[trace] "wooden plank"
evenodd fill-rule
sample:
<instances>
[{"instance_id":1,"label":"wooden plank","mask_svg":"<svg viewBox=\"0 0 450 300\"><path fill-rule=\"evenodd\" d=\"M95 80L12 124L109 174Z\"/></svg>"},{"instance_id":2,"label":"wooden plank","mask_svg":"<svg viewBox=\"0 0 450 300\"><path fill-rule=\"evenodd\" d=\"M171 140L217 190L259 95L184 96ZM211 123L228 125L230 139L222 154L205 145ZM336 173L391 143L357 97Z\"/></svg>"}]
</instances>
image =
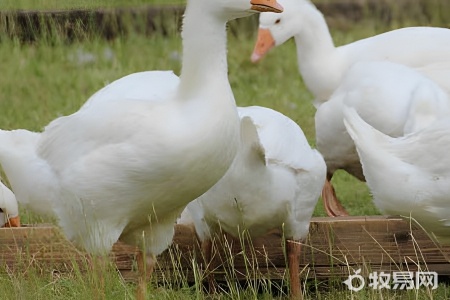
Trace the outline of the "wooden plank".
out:
<instances>
[{"instance_id":1,"label":"wooden plank","mask_svg":"<svg viewBox=\"0 0 450 300\"><path fill-rule=\"evenodd\" d=\"M360 267L365 275L373 271L381 271L390 272L402 270L408 270L412 271L421 270L435 271L442 275L450 275L450 265L446 257L450 257L450 247L444 247L436 243L418 226L397 217L375 216L368 217L320 218L313 218L310 228L310 233L302 248L301 269L303 278L347 277ZM260 277L275 279L285 278L286 272L285 259L282 235L280 231L273 231L267 235L249 242L242 243L227 236L225 241L214 241L219 245L214 253L213 265L218 268L214 271L216 280L225 280L233 268L228 265L232 260L236 278L240 279ZM204 263L197 247L195 252L183 252L178 262L178 269L173 271L173 253L169 258L166 251L159 259L161 267L157 272L167 272L159 277L167 277L168 268L174 275L189 269L193 275L192 261ZM175 237L173 244L177 245L185 243ZM189 275L187 281L194 280ZM190 266L183 262L192 262Z\"/></svg>"},{"instance_id":2,"label":"wooden plank","mask_svg":"<svg viewBox=\"0 0 450 300\"><path fill-rule=\"evenodd\" d=\"M303 244L300 265L302 278L328 278L333 277L344 278L360 267L365 275L373 271L425 270L438 272L439 275L450 275L450 264L447 259L450 255L450 246L442 246L436 243L418 226L397 217L377 216L370 217L312 218L309 236ZM6 266L10 271L19 270L33 266L43 270L50 267L61 272L70 272L76 263L81 270L86 270L87 255L79 251L65 239L57 227L43 225L38 227L10 228L0 229L0 266ZM219 237L214 241L213 259L212 264L215 268L213 272L216 280L268 278L273 279L286 279L286 264L282 232L275 230L253 241L246 238L234 239L229 236ZM172 282L183 280L191 282L207 275L207 270L194 229L188 226L176 225L173 245L158 257L158 266L155 271L155 278ZM134 260L137 252L136 248L116 242L111 256L125 280L134 280L136 276Z\"/></svg>"}]
</instances>

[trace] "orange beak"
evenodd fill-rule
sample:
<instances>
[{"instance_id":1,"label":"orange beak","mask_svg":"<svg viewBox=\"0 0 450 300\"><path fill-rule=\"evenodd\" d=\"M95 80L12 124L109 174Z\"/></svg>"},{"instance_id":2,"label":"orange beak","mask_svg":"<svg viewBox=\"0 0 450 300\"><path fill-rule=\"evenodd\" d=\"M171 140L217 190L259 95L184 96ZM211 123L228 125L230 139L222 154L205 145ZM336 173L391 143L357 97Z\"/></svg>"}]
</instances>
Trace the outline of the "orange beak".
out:
<instances>
[{"instance_id":1,"label":"orange beak","mask_svg":"<svg viewBox=\"0 0 450 300\"><path fill-rule=\"evenodd\" d=\"M250 2L252 6L251 5L251 9L260 12L269 12L280 13L283 11L283 7L275 0L251 0Z\"/></svg>"},{"instance_id":2,"label":"orange beak","mask_svg":"<svg viewBox=\"0 0 450 300\"><path fill-rule=\"evenodd\" d=\"M20 220L19 216L15 216L17 217L13 217L9 218L8 222L2 227L20 227Z\"/></svg>"},{"instance_id":3,"label":"orange beak","mask_svg":"<svg viewBox=\"0 0 450 300\"><path fill-rule=\"evenodd\" d=\"M254 63L258 62L267 52L275 46L275 41L269 29L259 29L256 43L253 52L251 56L251 61Z\"/></svg>"}]
</instances>

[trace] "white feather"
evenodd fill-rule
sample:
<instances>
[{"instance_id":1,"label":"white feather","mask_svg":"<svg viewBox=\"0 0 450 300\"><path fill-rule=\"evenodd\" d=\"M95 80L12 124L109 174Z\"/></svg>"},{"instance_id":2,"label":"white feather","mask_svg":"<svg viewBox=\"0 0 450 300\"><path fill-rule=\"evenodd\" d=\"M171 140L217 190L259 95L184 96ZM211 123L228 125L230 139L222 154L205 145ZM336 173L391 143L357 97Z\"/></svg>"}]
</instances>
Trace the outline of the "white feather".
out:
<instances>
[{"instance_id":1,"label":"white feather","mask_svg":"<svg viewBox=\"0 0 450 300\"><path fill-rule=\"evenodd\" d=\"M271 230L284 228L286 237L298 240L306 237L309 227L309 222L323 186L325 179L326 167L321 155L307 144L305 136L299 126L285 116L268 108L258 107L240 107L239 112L241 119L241 144L234 162L223 178L207 192L187 206L190 213L190 219L185 212L182 222L188 222L192 219L199 237L203 240L210 238L213 233L220 229L237 237L245 230L253 237L264 234Z\"/></svg>"}]
</instances>

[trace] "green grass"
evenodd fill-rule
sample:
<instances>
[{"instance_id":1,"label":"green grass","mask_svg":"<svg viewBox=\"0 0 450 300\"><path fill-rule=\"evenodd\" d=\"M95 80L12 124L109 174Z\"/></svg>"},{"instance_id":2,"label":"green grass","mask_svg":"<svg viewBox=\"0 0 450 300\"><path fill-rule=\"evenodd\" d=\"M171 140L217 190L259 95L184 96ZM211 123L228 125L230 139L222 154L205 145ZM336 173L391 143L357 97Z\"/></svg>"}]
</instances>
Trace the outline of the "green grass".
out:
<instances>
[{"instance_id":1,"label":"green grass","mask_svg":"<svg viewBox=\"0 0 450 300\"><path fill-rule=\"evenodd\" d=\"M30 268L22 272L7 272L0 268L0 298L3 300L14 300L21 299L25 300L32 299L39 300L58 299L62 300L67 299L93 299L100 283L100 277L104 282L104 290L101 291L105 293L106 299L133 299L134 295L134 288L132 285L123 283L123 282L114 270L103 272L101 277L94 273L84 273L76 272L59 274L50 270L44 273L38 272L34 269Z\"/></svg>"},{"instance_id":2,"label":"green grass","mask_svg":"<svg viewBox=\"0 0 450 300\"><path fill-rule=\"evenodd\" d=\"M2 39L0 46L0 64L2 72L0 80L0 128L5 129L23 128L38 131L55 118L75 112L91 95L108 83L130 73L147 70L173 70L178 74L181 66L178 58L181 48L180 35L146 37L136 34L131 34L126 37L107 41L94 37L79 42L67 43L61 39L41 40L34 43L22 44L13 39ZM269 54L264 61L256 65L250 63L249 59L253 46L254 34L246 32L229 38L229 68L230 80L238 106L261 105L280 111L294 120L302 127L310 143L314 146L314 108L312 104L312 96L303 85L297 69L294 44L290 42ZM91 274L87 276L79 274L57 275L52 273L38 274L30 270L26 272L13 273L0 269L0 299L91 299L98 289L98 278ZM352 295L340 285L330 285L326 282L308 282L308 299L434 299L444 299L449 297L450 291L447 286L442 286L436 291L382 292L367 290ZM372 203L367 187L344 172L338 172L333 179L339 197L352 215L370 215L378 213ZM196 286L190 287L184 284L174 290L163 286L152 286L150 299L202 299L207 296ZM104 279L108 299L134 299L134 287L123 283L115 271L110 271ZM368 21L348 32L332 31L337 44L342 44L386 30L382 25ZM220 299L243 299L254 298L254 289L236 289L216 296ZM51 221L40 218L21 208L24 223L44 222ZM84 0L64 3L64 8L71 7L72 3L83 6L92 7L105 2ZM30 1L20 1L13 4L21 8L31 8ZM316 217L325 215L320 200L315 212ZM48 1L39 1L39 7L60 7ZM272 296L267 289L258 298L269 300ZM1 2L0 8L8 7L13 1ZM119 5L125 1L110 1L111 5ZM144 2L137 0L129 3L139 3Z\"/></svg>"}]
</instances>

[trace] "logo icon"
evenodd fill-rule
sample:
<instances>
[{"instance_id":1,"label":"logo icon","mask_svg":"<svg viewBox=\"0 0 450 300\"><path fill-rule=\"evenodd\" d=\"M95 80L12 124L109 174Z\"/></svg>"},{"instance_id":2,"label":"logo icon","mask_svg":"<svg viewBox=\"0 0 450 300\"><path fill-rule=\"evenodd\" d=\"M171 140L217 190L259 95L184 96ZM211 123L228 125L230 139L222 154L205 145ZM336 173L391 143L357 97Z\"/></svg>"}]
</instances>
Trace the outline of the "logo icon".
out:
<instances>
[{"instance_id":1,"label":"logo icon","mask_svg":"<svg viewBox=\"0 0 450 300\"><path fill-rule=\"evenodd\" d=\"M357 292L363 289L365 285L365 281L363 277L360 275L361 269L361 268L357 270L355 270L353 275L349 275L348 279L342 282L347 285L348 289L352 291ZM355 285L354 285L354 281L360 281L357 283L355 282L357 284Z\"/></svg>"}]
</instances>

